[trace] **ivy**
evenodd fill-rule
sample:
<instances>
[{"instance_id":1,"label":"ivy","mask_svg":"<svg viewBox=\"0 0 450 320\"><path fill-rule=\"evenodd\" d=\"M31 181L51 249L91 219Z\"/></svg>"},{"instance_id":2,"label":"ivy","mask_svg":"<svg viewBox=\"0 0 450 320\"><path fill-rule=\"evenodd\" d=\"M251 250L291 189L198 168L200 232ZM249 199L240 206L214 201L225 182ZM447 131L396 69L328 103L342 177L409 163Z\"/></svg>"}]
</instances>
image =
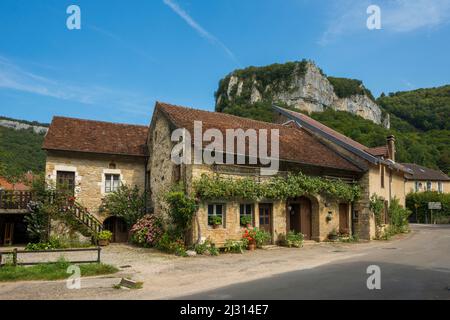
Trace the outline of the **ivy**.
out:
<instances>
[{"instance_id":1,"label":"ivy","mask_svg":"<svg viewBox=\"0 0 450 320\"><path fill-rule=\"evenodd\" d=\"M291 174L286 177L275 177L259 182L254 179L248 177L240 179L235 179L220 177L218 175L210 176L204 174L193 183L194 191L196 197L203 200L220 199L233 199L235 198L253 200L264 199L271 199L284 200L297 197L304 195L323 195L328 197L351 202L359 198L360 194L360 188L357 184L350 185L345 183L340 180L331 180L318 177L310 177L300 173L298 174Z\"/></svg>"}]
</instances>

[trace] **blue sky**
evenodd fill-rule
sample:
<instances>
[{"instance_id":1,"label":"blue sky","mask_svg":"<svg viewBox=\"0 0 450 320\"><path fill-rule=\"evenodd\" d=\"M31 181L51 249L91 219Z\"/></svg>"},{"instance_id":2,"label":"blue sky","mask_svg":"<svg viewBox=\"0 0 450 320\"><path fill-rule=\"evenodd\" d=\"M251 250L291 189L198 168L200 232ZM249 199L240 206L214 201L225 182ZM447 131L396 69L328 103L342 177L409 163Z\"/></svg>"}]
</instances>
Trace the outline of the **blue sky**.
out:
<instances>
[{"instance_id":1,"label":"blue sky","mask_svg":"<svg viewBox=\"0 0 450 320\"><path fill-rule=\"evenodd\" d=\"M210 110L214 109L214 95L219 79L237 68L303 59L312 59L329 75L361 79L376 96L383 92L408 90L416 88L438 86L450 83L450 0L400 0L378 1L344 0L340 1L288 0L94 0L0 0L0 115L22 119L50 122L53 115L58 115L127 123L149 124L155 100ZM366 26L367 8L371 3L381 7L382 30L368 30ZM81 8L81 30L68 30L66 26L67 6L75 4Z\"/></svg>"}]
</instances>

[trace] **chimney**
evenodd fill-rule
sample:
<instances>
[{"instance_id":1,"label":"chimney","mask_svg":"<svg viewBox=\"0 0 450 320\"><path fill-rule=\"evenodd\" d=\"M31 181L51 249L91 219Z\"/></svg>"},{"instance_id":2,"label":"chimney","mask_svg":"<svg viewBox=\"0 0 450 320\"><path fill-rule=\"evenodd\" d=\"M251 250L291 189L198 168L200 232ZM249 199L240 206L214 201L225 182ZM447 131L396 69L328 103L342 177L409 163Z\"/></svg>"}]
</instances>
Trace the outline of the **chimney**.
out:
<instances>
[{"instance_id":1,"label":"chimney","mask_svg":"<svg viewBox=\"0 0 450 320\"><path fill-rule=\"evenodd\" d=\"M388 159L389 159L395 162L395 136L393 135L391 135L387 137L387 141L388 155Z\"/></svg>"}]
</instances>

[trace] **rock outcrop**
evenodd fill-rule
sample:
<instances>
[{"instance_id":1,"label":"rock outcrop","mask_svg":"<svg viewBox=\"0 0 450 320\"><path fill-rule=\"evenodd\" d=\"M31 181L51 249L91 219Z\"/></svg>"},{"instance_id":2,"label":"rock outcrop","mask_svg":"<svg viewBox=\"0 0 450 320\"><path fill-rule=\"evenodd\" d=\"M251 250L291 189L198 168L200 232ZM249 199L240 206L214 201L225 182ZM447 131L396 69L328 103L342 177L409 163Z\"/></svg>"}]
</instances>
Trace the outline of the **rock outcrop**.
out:
<instances>
[{"instance_id":1,"label":"rock outcrop","mask_svg":"<svg viewBox=\"0 0 450 320\"><path fill-rule=\"evenodd\" d=\"M383 113L368 90L357 80L338 78L328 78L311 60L284 64L277 64L265 67L252 67L241 70L237 70L221 80L219 89L216 93L216 110L221 111L234 104L242 105L263 102L274 103L309 112L322 112L327 108L352 113L389 128L389 117Z\"/></svg>"},{"instance_id":2,"label":"rock outcrop","mask_svg":"<svg viewBox=\"0 0 450 320\"><path fill-rule=\"evenodd\" d=\"M0 126L11 128L17 130L27 130L31 128L34 132L38 134L45 133L48 131L48 127L40 126L36 125L32 125L17 121L2 119L0 119Z\"/></svg>"}]
</instances>

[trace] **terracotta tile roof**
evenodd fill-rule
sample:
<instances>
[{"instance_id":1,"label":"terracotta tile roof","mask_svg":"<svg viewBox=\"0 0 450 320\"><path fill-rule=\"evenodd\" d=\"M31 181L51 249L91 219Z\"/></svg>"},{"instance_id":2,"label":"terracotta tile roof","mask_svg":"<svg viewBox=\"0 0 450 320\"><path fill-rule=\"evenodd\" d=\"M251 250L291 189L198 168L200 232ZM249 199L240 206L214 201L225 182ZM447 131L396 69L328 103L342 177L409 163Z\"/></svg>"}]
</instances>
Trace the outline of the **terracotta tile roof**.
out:
<instances>
[{"instance_id":1,"label":"terracotta tile roof","mask_svg":"<svg viewBox=\"0 0 450 320\"><path fill-rule=\"evenodd\" d=\"M25 191L30 190L30 187L25 184L22 182L12 183L8 181L5 177L1 177L0 175L0 190L8 190Z\"/></svg>"},{"instance_id":2,"label":"terracotta tile roof","mask_svg":"<svg viewBox=\"0 0 450 320\"><path fill-rule=\"evenodd\" d=\"M388 157L388 149L386 145L382 146L380 146L372 148L370 148L366 149L366 151L374 156L380 157L382 156L386 158Z\"/></svg>"},{"instance_id":3,"label":"terracotta tile roof","mask_svg":"<svg viewBox=\"0 0 450 320\"><path fill-rule=\"evenodd\" d=\"M54 117L45 138L43 145L43 149L50 150L58 150L97 153L139 156L146 156L146 143L148 131L148 127L144 126L114 123L62 117Z\"/></svg>"},{"instance_id":4,"label":"terracotta tile roof","mask_svg":"<svg viewBox=\"0 0 450 320\"><path fill-rule=\"evenodd\" d=\"M316 138L308 132L297 127L282 125L253 120L222 113L199 110L157 102L154 110L161 110L176 127L181 128L186 128L192 135L194 126L194 121L202 121L202 125L203 131L212 128L218 129L225 134L225 129L236 129L240 128L244 130L251 129L259 130L260 129L278 129L280 136L280 159L312 165L358 172L362 170L323 144ZM270 151L270 140L268 148ZM271 133L268 133L269 138Z\"/></svg>"},{"instance_id":5,"label":"terracotta tile roof","mask_svg":"<svg viewBox=\"0 0 450 320\"><path fill-rule=\"evenodd\" d=\"M406 179L411 180L422 180L443 181L450 181L450 178L444 173L439 170L436 170L421 166L416 164L408 163L402 163L403 166L411 170L413 174L405 175Z\"/></svg>"}]
</instances>

